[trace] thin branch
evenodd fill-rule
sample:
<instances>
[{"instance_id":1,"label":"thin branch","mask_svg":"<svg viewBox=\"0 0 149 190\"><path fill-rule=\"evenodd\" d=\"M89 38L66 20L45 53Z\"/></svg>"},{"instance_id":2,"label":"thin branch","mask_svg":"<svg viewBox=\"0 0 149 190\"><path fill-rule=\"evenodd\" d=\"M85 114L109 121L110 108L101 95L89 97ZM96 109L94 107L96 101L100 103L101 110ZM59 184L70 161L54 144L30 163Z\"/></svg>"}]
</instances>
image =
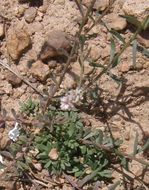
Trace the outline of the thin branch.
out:
<instances>
[{"instance_id":1,"label":"thin branch","mask_svg":"<svg viewBox=\"0 0 149 190\"><path fill-rule=\"evenodd\" d=\"M42 93L35 88L30 82L23 78L23 76L22 76L18 73L15 72L9 65L4 63L1 61L0 62L1 65L12 73L14 74L26 84L31 87L34 91L43 97L44 97Z\"/></svg>"},{"instance_id":2,"label":"thin branch","mask_svg":"<svg viewBox=\"0 0 149 190\"><path fill-rule=\"evenodd\" d=\"M69 176L64 173L63 174L64 176L67 181L71 184L73 188L80 190L82 190L82 189L78 187L76 183L72 180L71 179Z\"/></svg>"}]
</instances>

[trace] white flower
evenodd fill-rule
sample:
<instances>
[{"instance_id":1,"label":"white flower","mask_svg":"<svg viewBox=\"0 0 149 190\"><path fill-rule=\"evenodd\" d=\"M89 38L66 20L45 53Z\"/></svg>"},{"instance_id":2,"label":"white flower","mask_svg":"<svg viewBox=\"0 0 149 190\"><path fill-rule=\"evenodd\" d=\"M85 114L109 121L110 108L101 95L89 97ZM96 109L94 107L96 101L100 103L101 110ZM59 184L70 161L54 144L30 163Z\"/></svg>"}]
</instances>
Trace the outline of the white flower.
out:
<instances>
[{"instance_id":1,"label":"white flower","mask_svg":"<svg viewBox=\"0 0 149 190\"><path fill-rule=\"evenodd\" d=\"M4 164L3 158L0 154L0 163L3 164ZM4 170L5 169L0 169L0 172L3 172Z\"/></svg>"},{"instance_id":2,"label":"white flower","mask_svg":"<svg viewBox=\"0 0 149 190\"><path fill-rule=\"evenodd\" d=\"M80 99L81 100L83 98L82 94L82 90L77 88L76 90L72 90L70 91L64 96L60 98L60 104L61 102L60 108L63 110L71 110L75 108L74 104L78 103Z\"/></svg>"},{"instance_id":3,"label":"white flower","mask_svg":"<svg viewBox=\"0 0 149 190\"><path fill-rule=\"evenodd\" d=\"M18 124L16 121L15 126L12 130L9 131L8 135L11 140L16 141L17 141L17 139L20 134L20 132L18 128L19 122Z\"/></svg>"},{"instance_id":4,"label":"white flower","mask_svg":"<svg viewBox=\"0 0 149 190\"><path fill-rule=\"evenodd\" d=\"M4 164L2 163L4 163L3 158L0 154L0 163Z\"/></svg>"}]
</instances>

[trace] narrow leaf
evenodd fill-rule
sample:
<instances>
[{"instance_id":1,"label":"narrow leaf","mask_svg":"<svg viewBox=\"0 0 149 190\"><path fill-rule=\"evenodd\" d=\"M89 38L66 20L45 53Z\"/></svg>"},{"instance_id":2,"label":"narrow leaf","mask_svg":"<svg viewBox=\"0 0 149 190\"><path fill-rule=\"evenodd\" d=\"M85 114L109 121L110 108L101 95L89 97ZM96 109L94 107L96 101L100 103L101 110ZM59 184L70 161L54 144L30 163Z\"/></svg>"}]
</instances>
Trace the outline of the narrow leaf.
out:
<instances>
[{"instance_id":1,"label":"narrow leaf","mask_svg":"<svg viewBox=\"0 0 149 190\"><path fill-rule=\"evenodd\" d=\"M149 149L149 139L148 139L144 146L142 148L143 151L147 151L145 150Z\"/></svg>"},{"instance_id":2,"label":"narrow leaf","mask_svg":"<svg viewBox=\"0 0 149 190\"><path fill-rule=\"evenodd\" d=\"M137 153L138 143L138 132L136 132L135 141L134 142L133 155L134 157Z\"/></svg>"},{"instance_id":3,"label":"narrow leaf","mask_svg":"<svg viewBox=\"0 0 149 190\"><path fill-rule=\"evenodd\" d=\"M132 48L133 52L133 66L136 67L136 62L137 48L137 40L134 40L133 43L133 50Z\"/></svg>"},{"instance_id":4,"label":"narrow leaf","mask_svg":"<svg viewBox=\"0 0 149 190\"><path fill-rule=\"evenodd\" d=\"M110 59L110 63L111 63L114 57L116 49L116 46L113 38L111 38L111 46Z\"/></svg>"},{"instance_id":5,"label":"narrow leaf","mask_svg":"<svg viewBox=\"0 0 149 190\"><path fill-rule=\"evenodd\" d=\"M122 15L120 15L121 17L126 18L127 21L132 24L138 27L141 27L141 22L137 20L137 18L133 16L124 15L126 16Z\"/></svg>"},{"instance_id":6,"label":"narrow leaf","mask_svg":"<svg viewBox=\"0 0 149 190\"><path fill-rule=\"evenodd\" d=\"M145 21L143 25L143 30L146 30L149 26L149 15L145 20Z\"/></svg>"},{"instance_id":7,"label":"narrow leaf","mask_svg":"<svg viewBox=\"0 0 149 190\"><path fill-rule=\"evenodd\" d=\"M117 38L124 44L125 44L125 39L120 35L122 34L120 34L116 31L113 29L111 29L110 32L112 34Z\"/></svg>"}]
</instances>

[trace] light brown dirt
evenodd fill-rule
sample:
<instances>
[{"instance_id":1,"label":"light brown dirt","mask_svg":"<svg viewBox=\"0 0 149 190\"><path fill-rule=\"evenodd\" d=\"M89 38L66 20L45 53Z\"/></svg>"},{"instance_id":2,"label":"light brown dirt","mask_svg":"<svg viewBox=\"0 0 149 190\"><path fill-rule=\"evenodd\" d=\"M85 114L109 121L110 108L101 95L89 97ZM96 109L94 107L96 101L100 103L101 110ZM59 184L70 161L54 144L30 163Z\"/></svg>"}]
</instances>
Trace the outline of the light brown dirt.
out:
<instances>
[{"instance_id":1,"label":"light brown dirt","mask_svg":"<svg viewBox=\"0 0 149 190\"><path fill-rule=\"evenodd\" d=\"M149 59L140 52L137 52L136 69L132 69L132 47L129 47L124 53L121 58L121 63L117 68L112 70L113 73L122 78L124 85L120 87L112 79L107 76L103 76L100 80L98 84L102 91L100 98L102 103L99 107L93 107L89 112L82 114L91 122L92 126L100 128L105 132L107 129L103 117L105 113L112 131L115 138L119 138L123 139L122 150L127 153L132 153L134 141L137 133L139 140L139 144L142 146L146 139L149 138ZM6 33L0 38L0 61L11 65L16 64L13 70L17 71L34 85L38 89L42 92L45 89L49 90L50 85L52 84L51 79L48 79L41 83L31 75L29 63L37 61L37 58L40 53L46 38L51 31L56 30L61 30L73 37L78 29L81 16L74 1L62 0L49 1L44 12L41 6L35 6L37 12L35 18L36 19L31 19L31 22L26 22L24 14L29 8L29 3L24 3L20 4L17 0L0 0L0 21L5 24ZM7 77L8 71L0 65L0 87L1 109L5 109L8 113L8 115L12 115L11 111L12 107L17 113L19 110L19 102L25 102L30 97L38 99L39 95L35 93L33 89L22 82L22 84L16 87L12 85ZM24 29L30 36L32 45L26 52L22 53L20 59L17 64L12 61L9 62L9 55L6 47L7 33L13 28L17 28L18 31ZM110 37L106 30L103 26L99 25L90 32L99 32L98 36L92 40L89 41L89 46L92 47L92 58L95 59L100 57L102 64L109 54L110 41ZM75 74L68 73L65 80L62 85L63 88L71 88L75 82L74 81L79 75L80 69L76 61L72 67ZM131 168L134 173L139 176L143 170L143 166L132 161ZM134 175L132 173L132 178L135 182L127 189L137 189L137 187L145 187L135 179ZM128 27L121 32L124 37L127 40L133 32ZM114 14L119 14L121 11L119 1L116 1L114 9ZM115 181L122 179L122 176L115 172L114 173ZM145 177L145 184L149 184L149 178ZM142 158L149 159L142 155L138 155ZM123 186L118 189L124 190ZM149 39L145 39L146 44ZM55 73L54 66L52 72ZM91 67L86 67L88 71ZM99 51L99 57L96 56ZM61 73L61 68L60 66L59 72ZM61 66L60 61L58 64Z\"/></svg>"}]
</instances>

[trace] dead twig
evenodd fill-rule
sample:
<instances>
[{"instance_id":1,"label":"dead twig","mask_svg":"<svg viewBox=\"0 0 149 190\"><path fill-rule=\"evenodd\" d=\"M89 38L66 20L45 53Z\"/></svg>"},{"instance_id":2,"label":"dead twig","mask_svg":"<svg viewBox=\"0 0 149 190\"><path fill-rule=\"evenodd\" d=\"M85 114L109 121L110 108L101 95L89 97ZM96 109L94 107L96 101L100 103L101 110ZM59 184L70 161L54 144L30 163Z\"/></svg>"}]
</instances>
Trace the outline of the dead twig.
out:
<instances>
[{"instance_id":1,"label":"dead twig","mask_svg":"<svg viewBox=\"0 0 149 190\"><path fill-rule=\"evenodd\" d=\"M26 84L31 87L34 91L43 97L45 96L33 86L30 82L23 78L23 76L22 76L18 73L13 70L9 65L4 63L1 61L0 60L0 64L5 68L14 74Z\"/></svg>"},{"instance_id":2,"label":"dead twig","mask_svg":"<svg viewBox=\"0 0 149 190\"><path fill-rule=\"evenodd\" d=\"M78 187L76 183L72 180L71 179L69 176L64 173L63 174L64 176L67 181L71 184L73 188L80 190L82 190L82 189Z\"/></svg>"}]
</instances>

